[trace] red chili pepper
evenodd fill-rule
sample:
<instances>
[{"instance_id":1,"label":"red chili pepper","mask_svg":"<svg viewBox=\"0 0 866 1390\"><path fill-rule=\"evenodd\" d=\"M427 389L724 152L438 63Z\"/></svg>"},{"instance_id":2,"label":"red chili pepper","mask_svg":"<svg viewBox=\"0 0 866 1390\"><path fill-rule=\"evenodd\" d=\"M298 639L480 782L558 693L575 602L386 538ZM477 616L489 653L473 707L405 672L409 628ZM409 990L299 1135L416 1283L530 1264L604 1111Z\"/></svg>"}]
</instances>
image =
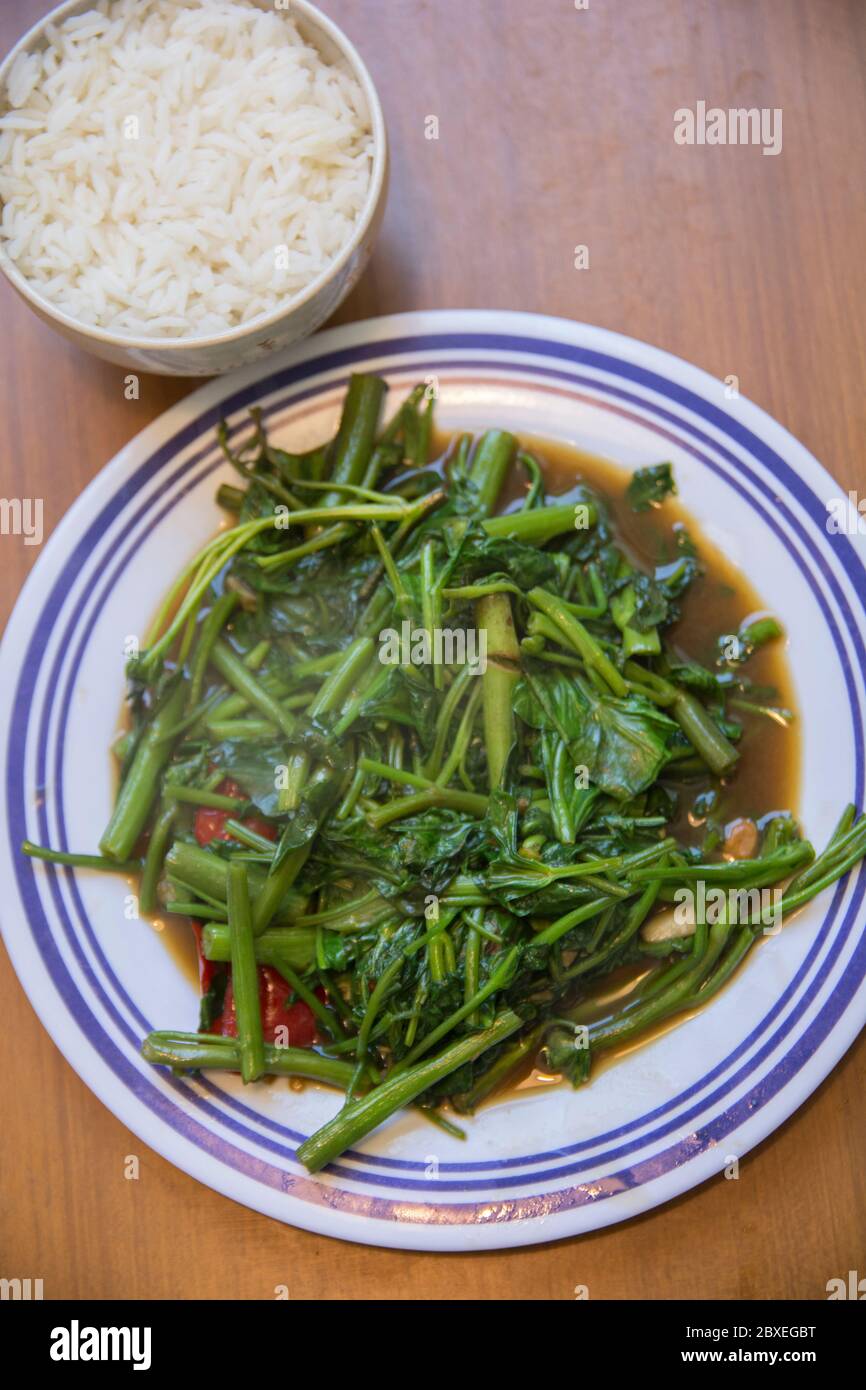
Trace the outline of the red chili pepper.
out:
<instances>
[{"instance_id":1,"label":"red chili pepper","mask_svg":"<svg viewBox=\"0 0 866 1390\"><path fill-rule=\"evenodd\" d=\"M199 807L196 811L194 821L194 834L200 846L205 847L215 839L226 841L232 839L231 832L226 830L226 820L233 816L233 812L207 807ZM240 822L249 830L273 841L277 835L277 830L271 823L256 815L251 815ZM234 780L226 778L219 785L217 789L219 794L241 799L245 798L245 792Z\"/></svg>"},{"instance_id":2,"label":"red chili pepper","mask_svg":"<svg viewBox=\"0 0 866 1390\"><path fill-rule=\"evenodd\" d=\"M308 1005L300 999L288 1004L291 990L277 970L269 966L259 966L259 1000L265 1041L291 1047L310 1047L317 1039L316 1020ZM230 840L233 834L225 828L232 812L201 806L196 812L194 820L194 834L199 844L205 848L213 839ZM238 1036L232 981L229 968L222 1012L210 1025L210 1032L231 1037ZM202 995L210 988L216 967L214 963L205 959L201 950L202 927L198 922L193 922L199 956ZM270 840L277 839L277 827L255 814L240 821L244 826ZM216 789L220 794L240 799L247 794L233 779L225 778ZM326 997L325 991L317 988L316 993L323 1001Z\"/></svg>"},{"instance_id":3,"label":"red chili pepper","mask_svg":"<svg viewBox=\"0 0 866 1390\"><path fill-rule=\"evenodd\" d=\"M302 1000L287 1003L292 991L274 967L259 966L259 996L264 1038L266 1042L293 1047L310 1047L317 1039L316 1020L309 1006ZM211 1026L210 1031L229 1037L237 1037L237 1025L232 983L230 977L226 989L222 1014ZM324 990L317 988L315 994L324 1001L326 997Z\"/></svg>"},{"instance_id":4,"label":"red chili pepper","mask_svg":"<svg viewBox=\"0 0 866 1390\"><path fill-rule=\"evenodd\" d=\"M202 997L209 991L218 965L204 956L202 948L202 923L195 919L190 918L189 920L195 939L198 961L200 985Z\"/></svg>"}]
</instances>

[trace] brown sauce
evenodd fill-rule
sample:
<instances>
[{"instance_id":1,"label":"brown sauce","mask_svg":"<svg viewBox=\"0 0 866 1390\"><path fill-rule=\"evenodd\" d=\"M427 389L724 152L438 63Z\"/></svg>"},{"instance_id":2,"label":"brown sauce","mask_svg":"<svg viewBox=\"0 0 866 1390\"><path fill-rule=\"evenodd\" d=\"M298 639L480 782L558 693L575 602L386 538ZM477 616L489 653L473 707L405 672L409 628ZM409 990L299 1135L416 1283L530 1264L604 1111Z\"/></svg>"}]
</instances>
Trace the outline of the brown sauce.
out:
<instances>
[{"instance_id":1,"label":"brown sauce","mask_svg":"<svg viewBox=\"0 0 866 1390\"><path fill-rule=\"evenodd\" d=\"M199 979L199 970L198 959L194 936L187 917L161 911L158 915L149 918L148 922L152 929L159 933L162 941L175 964L186 978L198 987Z\"/></svg>"}]
</instances>

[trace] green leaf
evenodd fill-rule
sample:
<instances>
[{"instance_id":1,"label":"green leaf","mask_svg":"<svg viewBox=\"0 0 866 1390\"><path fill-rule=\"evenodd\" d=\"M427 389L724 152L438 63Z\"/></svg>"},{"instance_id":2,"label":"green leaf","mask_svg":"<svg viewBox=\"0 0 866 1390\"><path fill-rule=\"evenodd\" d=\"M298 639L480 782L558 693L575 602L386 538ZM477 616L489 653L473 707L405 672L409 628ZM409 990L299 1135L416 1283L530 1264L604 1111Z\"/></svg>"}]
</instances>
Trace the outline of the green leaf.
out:
<instances>
[{"instance_id":1,"label":"green leaf","mask_svg":"<svg viewBox=\"0 0 866 1390\"><path fill-rule=\"evenodd\" d=\"M553 555L538 548L515 540L486 537L480 529L464 541L450 584L455 587L459 583L464 584L479 576L487 576L500 571L513 583L525 591L536 586L542 586L556 578L558 567Z\"/></svg>"},{"instance_id":2,"label":"green leaf","mask_svg":"<svg viewBox=\"0 0 866 1390\"><path fill-rule=\"evenodd\" d=\"M402 897L417 910L424 905L424 896L442 892L472 851L479 848L483 839L482 825L476 820L468 820L450 811L431 811L422 816L407 818L390 827L374 830L361 818L344 822L329 820L323 826L316 845L317 855L331 862L339 861L342 874L359 874L387 898Z\"/></svg>"},{"instance_id":3,"label":"green leaf","mask_svg":"<svg viewBox=\"0 0 866 1390\"><path fill-rule=\"evenodd\" d=\"M214 1022L222 1014L226 989L229 976L229 972L226 966L215 966L209 988L201 997L199 1012L199 1031L206 1032L210 1031Z\"/></svg>"},{"instance_id":4,"label":"green leaf","mask_svg":"<svg viewBox=\"0 0 866 1390\"><path fill-rule=\"evenodd\" d=\"M636 512L643 512L660 506L665 498L676 493L676 488L671 464L667 462L636 470L626 488L626 496L631 509Z\"/></svg>"},{"instance_id":5,"label":"green leaf","mask_svg":"<svg viewBox=\"0 0 866 1390\"><path fill-rule=\"evenodd\" d=\"M575 767L586 766L591 781L617 800L624 800L651 786L665 764L668 738L677 728L675 723L648 701L636 695L620 699L600 693L582 679L555 672L534 674L530 680L520 680L515 689L515 710L525 722L536 728L554 730L566 738Z\"/></svg>"},{"instance_id":6,"label":"green leaf","mask_svg":"<svg viewBox=\"0 0 866 1390\"><path fill-rule=\"evenodd\" d=\"M554 1028L548 1035L544 1049L545 1061L550 1070L561 1075L575 1087L583 1084L588 1080L591 1068L591 1050L583 1033L564 1027Z\"/></svg>"},{"instance_id":7,"label":"green leaf","mask_svg":"<svg viewBox=\"0 0 866 1390\"><path fill-rule=\"evenodd\" d=\"M272 818L277 815L279 795L275 784L277 767L285 763L286 753L284 744L275 742L240 740L225 740L211 747L211 758L227 776L238 783L259 812L264 816Z\"/></svg>"},{"instance_id":8,"label":"green leaf","mask_svg":"<svg viewBox=\"0 0 866 1390\"><path fill-rule=\"evenodd\" d=\"M424 675L419 675L416 667L411 677L401 666L394 665L387 668L387 677L377 692L362 704L359 717L353 727L359 729L381 720L392 721L416 730L426 750L433 744L439 697Z\"/></svg>"},{"instance_id":9,"label":"green leaf","mask_svg":"<svg viewBox=\"0 0 866 1390\"><path fill-rule=\"evenodd\" d=\"M644 633L668 621L670 609L667 596L661 586L651 577L637 572L630 582L629 587L633 591L635 600L634 608L629 625Z\"/></svg>"}]
</instances>

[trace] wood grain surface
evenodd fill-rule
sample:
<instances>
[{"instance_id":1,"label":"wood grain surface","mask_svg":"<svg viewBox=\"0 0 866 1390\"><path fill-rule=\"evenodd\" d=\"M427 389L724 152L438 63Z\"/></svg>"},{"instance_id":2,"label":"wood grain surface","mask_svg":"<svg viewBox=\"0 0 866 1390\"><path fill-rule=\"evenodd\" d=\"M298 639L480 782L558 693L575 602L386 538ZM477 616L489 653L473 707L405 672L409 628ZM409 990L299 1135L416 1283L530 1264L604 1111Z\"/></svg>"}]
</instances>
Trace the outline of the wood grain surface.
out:
<instances>
[{"instance_id":1,"label":"wood grain surface","mask_svg":"<svg viewBox=\"0 0 866 1390\"><path fill-rule=\"evenodd\" d=\"M412 308L497 307L561 314L646 339L726 378L796 434L847 488L865 487L866 384L866 85L863 80L866 4L851 0L590 0L587 10L563 0L322 0L363 51L380 89L394 151L390 204L371 268L338 315L338 322ZM207 1190L146 1149L86 1090L37 1022L4 956L0 970L2 1158L0 1276L43 1278L45 1297L270 1298L279 1283L296 1299L570 1299L580 1284L595 1298L822 1298L828 1278L866 1269L865 1038L793 1119L743 1162L738 1182L719 1179L639 1220L586 1237L507 1254L435 1257L345 1245L279 1225ZM83 355L40 324L3 283L0 287L0 495L43 497L47 535L88 481L136 432L196 384L143 376L139 401L124 400L122 371ZM754 147L677 146L673 112L700 100L711 106L782 108L783 150L773 158ZM38 549L0 536L0 619L5 620ZM42 0L5 0L0 7L0 48L5 49L50 7ZM124 1159L140 1156L140 1180L124 1180ZM425 117L439 117L439 140L425 140ZM578 244L589 249L589 269L573 268Z\"/></svg>"}]
</instances>

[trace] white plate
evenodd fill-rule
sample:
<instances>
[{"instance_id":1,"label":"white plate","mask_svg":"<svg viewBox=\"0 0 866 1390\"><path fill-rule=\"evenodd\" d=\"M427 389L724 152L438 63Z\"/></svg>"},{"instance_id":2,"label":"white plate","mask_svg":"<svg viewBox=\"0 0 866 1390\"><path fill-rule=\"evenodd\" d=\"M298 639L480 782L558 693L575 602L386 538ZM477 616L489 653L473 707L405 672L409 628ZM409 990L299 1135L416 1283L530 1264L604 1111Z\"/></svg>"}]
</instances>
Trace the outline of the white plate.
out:
<instances>
[{"instance_id":1,"label":"white plate","mask_svg":"<svg viewBox=\"0 0 866 1390\"><path fill-rule=\"evenodd\" d=\"M754 405L727 397L723 383L658 350L605 331L556 319L506 313L442 312L398 316L331 330L273 360L204 387L145 430L100 473L56 529L20 598L0 652L7 827L1 841L4 937L22 985L57 1045L88 1085L135 1134L182 1169L225 1195L286 1222L338 1237L389 1246L457 1250L514 1246L572 1235L636 1215L700 1183L765 1137L800 1105L845 1052L866 1018L863 870L817 900L754 954L738 977L705 1011L608 1068L579 1093L563 1086L518 1096L486 1108L470 1122L467 1142L453 1141L410 1112L396 1117L324 1174L311 1178L293 1159L296 1144L338 1107L336 1094L310 1086L298 1095L283 1086L244 1089L235 1078L175 1079L138 1059L139 1040L152 1028L196 1026L197 994L149 925L125 917L126 884L100 874L45 869L15 852L24 836L61 848L94 849L111 807L109 744L122 700L124 639L142 635L169 580L220 523L213 493L229 472L219 457L213 430L222 413L240 430L250 404L261 404L277 442L299 447L322 439L334 426L348 373L359 368L383 373L399 391L427 375L438 378L442 426L497 426L559 438L632 466L672 459L684 504L748 577L786 626L805 736L801 807L808 835L822 845L845 801L863 804L864 604L863 542L826 531L826 502L842 491L802 446Z\"/></svg>"}]
</instances>

